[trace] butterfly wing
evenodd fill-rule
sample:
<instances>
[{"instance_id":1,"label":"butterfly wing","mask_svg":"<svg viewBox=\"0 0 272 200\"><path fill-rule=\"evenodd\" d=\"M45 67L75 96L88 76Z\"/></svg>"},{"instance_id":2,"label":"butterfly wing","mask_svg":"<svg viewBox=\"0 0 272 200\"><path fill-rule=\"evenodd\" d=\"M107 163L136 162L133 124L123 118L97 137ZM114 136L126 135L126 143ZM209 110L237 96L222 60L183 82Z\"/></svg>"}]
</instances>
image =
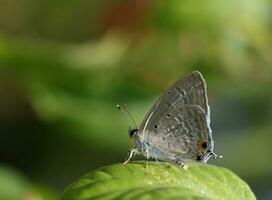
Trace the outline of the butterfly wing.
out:
<instances>
[{"instance_id":1,"label":"butterfly wing","mask_svg":"<svg viewBox=\"0 0 272 200\"><path fill-rule=\"evenodd\" d=\"M140 127L139 133L143 140L151 143L165 153L176 156L180 155L180 157L194 159L207 149L200 147L207 145L213 146L211 131L209 127L209 111L206 88L206 83L201 74L202 73L196 71L186 77L175 82L155 104Z\"/></svg>"}]
</instances>

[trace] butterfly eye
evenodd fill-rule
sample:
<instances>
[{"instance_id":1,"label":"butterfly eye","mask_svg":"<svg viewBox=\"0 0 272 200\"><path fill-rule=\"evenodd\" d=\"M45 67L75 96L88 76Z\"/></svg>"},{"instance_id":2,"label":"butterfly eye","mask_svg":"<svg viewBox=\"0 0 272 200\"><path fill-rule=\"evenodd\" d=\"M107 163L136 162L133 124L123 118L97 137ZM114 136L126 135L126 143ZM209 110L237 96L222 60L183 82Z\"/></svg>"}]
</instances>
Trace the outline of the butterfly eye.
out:
<instances>
[{"instance_id":1,"label":"butterfly eye","mask_svg":"<svg viewBox=\"0 0 272 200\"><path fill-rule=\"evenodd\" d=\"M132 128L134 129L129 129L129 136L131 137L139 130L136 128Z\"/></svg>"}]
</instances>

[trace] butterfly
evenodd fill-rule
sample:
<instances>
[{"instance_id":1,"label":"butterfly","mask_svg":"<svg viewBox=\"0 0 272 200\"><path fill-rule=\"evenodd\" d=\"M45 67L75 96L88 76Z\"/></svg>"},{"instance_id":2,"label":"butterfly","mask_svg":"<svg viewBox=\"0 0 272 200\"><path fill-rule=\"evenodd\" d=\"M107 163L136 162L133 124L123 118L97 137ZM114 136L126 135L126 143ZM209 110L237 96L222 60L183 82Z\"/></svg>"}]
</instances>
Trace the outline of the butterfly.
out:
<instances>
[{"instance_id":1,"label":"butterfly","mask_svg":"<svg viewBox=\"0 0 272 200\"><path fill-rule=\"evenodd\" d=\"M138 129L137 128L129 129L129 134L133 141L133 147L130 151L127 159L124 164L128 163L133 156L137 154L143 154L148 160L150 157L156 160L169 161L184 167L186 161L191 160L198 161L204 163L208 161L210 157L216 158L221 156L216 155L213 151L214 147L214 143L210 126L210 112L207 95L207 85L202 75L199 71L194 71L185 77L178 80L168 88L164 94L157 101L149 111Z\"/></svg>"}]
</instances>

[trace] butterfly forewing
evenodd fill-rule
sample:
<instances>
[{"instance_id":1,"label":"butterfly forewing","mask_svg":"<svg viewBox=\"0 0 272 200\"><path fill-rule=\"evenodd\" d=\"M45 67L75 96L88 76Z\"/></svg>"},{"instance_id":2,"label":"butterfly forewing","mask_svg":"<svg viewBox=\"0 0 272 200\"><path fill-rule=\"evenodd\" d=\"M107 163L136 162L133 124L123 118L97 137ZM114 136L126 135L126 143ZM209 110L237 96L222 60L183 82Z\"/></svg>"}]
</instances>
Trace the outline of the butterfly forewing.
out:
<instances>
[{"instance_id":1,"label":"butterfly forewing","mask_svg":"<svg viewBox=\"0 0 272 200\"><path fill-rule=\"evenodd\" d=\"M176 104L178 102L185 105L197 105L201 107L204 111L205 114L208 114L209 110L208 106L206 90L206 83L202 76L199 72L195 71L186 77L177 81L166 91L161 100L161 101L169 106Z\"/></svg>"}]
</instances>

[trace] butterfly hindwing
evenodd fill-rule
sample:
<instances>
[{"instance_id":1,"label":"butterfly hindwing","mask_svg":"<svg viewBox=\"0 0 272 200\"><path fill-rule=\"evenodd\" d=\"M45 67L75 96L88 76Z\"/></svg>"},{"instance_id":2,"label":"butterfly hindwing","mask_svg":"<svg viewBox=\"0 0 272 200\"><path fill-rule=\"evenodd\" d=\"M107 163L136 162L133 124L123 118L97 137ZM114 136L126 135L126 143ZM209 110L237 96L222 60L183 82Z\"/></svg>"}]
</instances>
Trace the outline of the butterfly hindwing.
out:
<instances>
[{"instance_id":1,"label":"butterfly hindwing","mask_svg":"<svg viewBox=\"0 0 272 200\"><path fill-rule=\"evenodd\" d=\"M205 153L205 148L201 148L200 144L204 142L207 144L211 144L210 130L208 125L206 121L206 116L203 111L199 106L187 106L176 104L174 108L170 108L161 114L161 116L155 119L148 124L147 132L144 139L148 141L153 145L160 149L165 153L175 157L180 156L183 158L187 158L194 159L199 155Z\"/></svg>"},{"instance_id":2,"label":"butterfly hindwing","mask_svg":"<svg viewBox=\"0 0 272 200\"><path fill-rule=\"evenodd\" d=\"M165 153L175 156L179 155L184 158L194 159L199 153L199 152L206 149L197 148L202 142L212 143L211 133L209 126L209 109L207 100L206 83L202 76L199 72L194 72L184 78L179 80L169 87L165 93L152 108L143 122L139 130L139 133L144 141L148 141Z\"/></svg>"}]
</instances>

